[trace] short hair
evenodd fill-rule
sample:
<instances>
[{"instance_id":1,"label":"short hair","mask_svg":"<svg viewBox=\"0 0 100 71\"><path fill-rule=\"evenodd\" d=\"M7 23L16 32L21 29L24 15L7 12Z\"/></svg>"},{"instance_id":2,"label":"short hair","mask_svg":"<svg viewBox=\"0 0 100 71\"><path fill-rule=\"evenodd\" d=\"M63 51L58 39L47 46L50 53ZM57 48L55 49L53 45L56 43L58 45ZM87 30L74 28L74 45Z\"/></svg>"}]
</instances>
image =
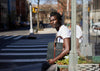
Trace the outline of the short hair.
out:
<instances>
[{"instance_id":1,"label":"short hair","mask_svg":"<svg viewBox=\"0 0 100 71\"><path fill-rule=\"evenodd\" d=\"M56 16L57 20L62 20L62 15L57 12L51 12L50 14L50 18L52 16Z\"/></svg>"}]
</instances>

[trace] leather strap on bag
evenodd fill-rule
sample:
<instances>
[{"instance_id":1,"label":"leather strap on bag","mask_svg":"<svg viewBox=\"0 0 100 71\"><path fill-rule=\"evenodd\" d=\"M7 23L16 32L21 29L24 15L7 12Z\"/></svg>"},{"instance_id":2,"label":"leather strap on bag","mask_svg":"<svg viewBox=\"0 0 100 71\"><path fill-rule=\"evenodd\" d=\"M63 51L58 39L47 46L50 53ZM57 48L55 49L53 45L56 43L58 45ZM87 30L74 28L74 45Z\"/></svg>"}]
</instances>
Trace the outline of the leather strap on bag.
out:
<instances>
[{"instance_id":1,"label":"leather strap on bag","mask_svg":"<svg viewBox=\"0 0 100 71\"><path fill-rule=\"evenodd\" d=\"M57 49L56 48L57 38L59 38L64 39L60 36L58 36L55 38L54 45L54 57L55 59L56 50L59 50ZM63 45L62 52L65 47L63 42Z\"/></svg>"}]
</instances>

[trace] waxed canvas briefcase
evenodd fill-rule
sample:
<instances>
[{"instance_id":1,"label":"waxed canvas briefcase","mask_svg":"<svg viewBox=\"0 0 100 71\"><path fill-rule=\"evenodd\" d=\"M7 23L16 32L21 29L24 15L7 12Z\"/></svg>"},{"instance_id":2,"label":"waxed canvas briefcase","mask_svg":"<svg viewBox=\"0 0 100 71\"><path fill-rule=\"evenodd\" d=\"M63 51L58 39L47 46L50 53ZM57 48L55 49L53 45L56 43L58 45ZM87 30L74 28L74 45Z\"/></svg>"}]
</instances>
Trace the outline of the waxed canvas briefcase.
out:
<instances>
[{"instance_id":1,"label":"waxed canvas briefcase","mask_svg":"<svg viewBox=\"0 0 100 71\"><path fill-rule=\"evenodd\" d=\"M47 61L49 59L55 58L57 56L63 51L63 48L65 48L63 47L63 43L54 43L54 42L50 42L48 43L48 50L47 50ZM56 44L54 45L54 44ZM55 46L56 45L56 46Z\"/></svg>"}]
</instances>

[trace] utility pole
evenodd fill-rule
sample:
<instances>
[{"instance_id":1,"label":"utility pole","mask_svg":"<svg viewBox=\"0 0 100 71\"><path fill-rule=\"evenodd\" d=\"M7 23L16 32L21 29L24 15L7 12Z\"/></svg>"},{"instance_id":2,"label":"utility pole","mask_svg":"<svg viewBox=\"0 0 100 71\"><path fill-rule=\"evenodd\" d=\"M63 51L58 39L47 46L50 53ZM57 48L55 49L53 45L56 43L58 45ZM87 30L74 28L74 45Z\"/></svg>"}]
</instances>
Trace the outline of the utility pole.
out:
<instances>
[{"instance_id":1,"label":"utility pole","mask_svg":"<svg viewBox=\"0 0 100 71\"><path fill-rule=\"evenodd\" d=\"M40 0L38 0L38 6L37 4L38 9L37 14L37 28L36 32L38 32L39 28L39 4Z\"/></svg>"},{"instance_id":2,"label":"utility pole","mask_svg":"<svg viewBox=\"0 0 100 71\"><path fill-rule=\"evenodd\" d=\"M72 31L71 36L71 50L69 56L69 71L78 71L76 69L76 65L78 62L78 57L76 49L76 0L72 0L71 3L71 19L72 17L71 21L72 25L71 23L71 33Z\"/></svg>"},{"instance_id":3,"label":"utility pole","mask_svg":"<svg viewBox=\"0 0 100 71\"><path fill-rule=\"evenodd\" d=\"M32 1L31 0L29 1L30 11L30 28L29 33L30 33L28 37L29 38L35 39L37 37L34 37L33 27L32 20L32 4L31 3Z\"/></svg>"},{"instance_id":4,"label":"utility pole","mask_svg":"<svg viewBox=\"0 0 100 71\"><path fill-rule=\"evenodd\" d=\"M32 7L31 0L29 4L30 6L30 34L33 33L33 29L32 20Z\"/></svg>"},{"instance_id":5,"label":"utility pole","mask_svg":"<svg viewBox=\"0 0 100 71\"><path fill-rule=\"evenodd\" d=\"M89 27L88 21L89 23L88 18L88 0L83 0L83 40L81 48L81 54L85 56L92 56L92 45L89 44L89 38L88 40L89 36L89 31L88 33L89 28L88 25Z\"/></svg>"}]
</instances>

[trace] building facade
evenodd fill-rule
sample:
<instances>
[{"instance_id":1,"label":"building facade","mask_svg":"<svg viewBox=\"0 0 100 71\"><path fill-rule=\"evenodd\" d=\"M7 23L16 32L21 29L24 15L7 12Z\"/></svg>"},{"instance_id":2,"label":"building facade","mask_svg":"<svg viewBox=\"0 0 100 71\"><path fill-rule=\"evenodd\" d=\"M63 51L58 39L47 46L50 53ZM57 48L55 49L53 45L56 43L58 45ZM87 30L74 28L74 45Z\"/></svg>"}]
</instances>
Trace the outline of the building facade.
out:
<instances>
[{"instance_id":1,"label":"building facade","mask_svg":"<svg viewBox=\"0 0 100 71\"><path fill-rule=\"evenodd\" d=\"M12 29L14 26L15 21L16 17L16 0L8 0L8 24L7 22L9 29Z\"/></svg>"},{"instance_id":2,"label":"building facade","mask_svg":"<svg viewBox=\"0 0 100 71\"><path fill-rule=\"evenodd\" d=\"M16 9L17 17L20 17L20 20L23 21L27 21L27 17L29 12L28 5L28 4L27 0L16 0Z\"/></svg>"},{"instance_id":3,"label":"building facade","mask_svg":"<svg viewBox=\"0 0 100 71\"><path fill-rule=\"evenodd\" d=\"M65 24L70 23L71 15L71 0L57 0L58 4L57 12L58 11L61 15L63 15L64 22Z\"/></svg>"},{"instance_id":4,"label":"building facade","mask_svg":"<svg viewBox=\"0 0 100 71\"><path fill-rule=\"evenodd\" d=\"M20 18L20 23L22 21L26 21L27 19L29 9L28 8L28 4L27 0L0 0L0 19L1 17L0 22L0 30L3 30L14 29L14 26L17 26L15 25L16 23L16 19L17 21L19 16Z\"/></svg>"},{"instance_id":5,"label":"building facade","mask_svg":"<svg viewBox=\"0 0 100 71\"><path fill-rule=\"evenodd\" d=\"M8 27L7 21L8 23L8 16L7 18L8 12L8 0L0 0L0 30L7 29L8 29L7 25Z\"/></svg>"},{"instance_id":6,"label":"building facade","mask_svg":"<svg viewBox=\"0 0 100 71\"><path fill-rule=\"evenodd\" d=\"M92 7L93 8L91 12L92 16L92 19L94 19L94 22L98 22L99 21L100 23L99 19L100 21L100 0L93 0L93 3L91 3Z\"/></svg>"}]
</instances>

